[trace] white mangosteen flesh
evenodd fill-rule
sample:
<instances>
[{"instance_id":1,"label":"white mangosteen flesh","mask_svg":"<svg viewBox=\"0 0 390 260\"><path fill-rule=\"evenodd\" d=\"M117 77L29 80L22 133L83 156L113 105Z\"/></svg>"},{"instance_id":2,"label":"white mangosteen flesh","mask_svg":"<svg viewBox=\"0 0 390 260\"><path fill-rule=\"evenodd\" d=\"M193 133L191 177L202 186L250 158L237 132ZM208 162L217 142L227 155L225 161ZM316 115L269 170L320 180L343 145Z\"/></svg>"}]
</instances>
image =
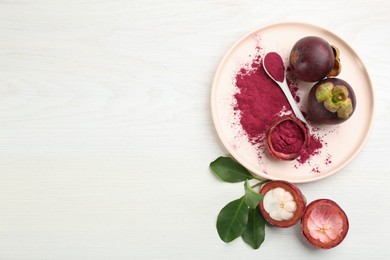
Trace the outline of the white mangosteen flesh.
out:
<instances>
[{"instance_id":1,"label":"white mangosteen flesh","mask_svg":"<svg viewBox=\"0 0 390 260\"><path fill-rule=\"evenodd\" d=\"M267 192L264 197L263 202L264 207L265 211L269 214L271 218L277 221L290 220L294 215L294 213L297 209L297 205L291 193L282 188L278 187Z\"/></svg>"},{"instance_id":2,"label":"white mangosteen flesh","mask_svg":"<svg viewBox=\"0 0 390 260\"><path fill-rule=\"evenodd\" d=\"M276 180L268 182L261 187L260 192L264 197L262 201L260 201L259 205L259 209L261 213L265 220L271 224L277 227L284 228L290 227L296 224L301 218L305 209L306 205L306 200L301 192L298 187L286 181L280 180Z\"/></svg>"}]
</instances>

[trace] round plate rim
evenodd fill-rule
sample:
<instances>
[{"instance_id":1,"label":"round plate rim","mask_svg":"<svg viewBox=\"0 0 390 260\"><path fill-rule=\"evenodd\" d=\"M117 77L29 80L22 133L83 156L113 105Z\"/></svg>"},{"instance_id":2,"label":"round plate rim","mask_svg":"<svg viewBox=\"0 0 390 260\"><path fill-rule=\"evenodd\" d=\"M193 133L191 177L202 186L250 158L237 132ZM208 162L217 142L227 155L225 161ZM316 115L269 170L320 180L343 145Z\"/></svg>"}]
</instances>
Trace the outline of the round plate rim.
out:
<instances>
[{"instance_id":1,"label":"round plate rim","mask_svg":"<svg viewBox=\"0 0 390 260\"><path fill-rule=\"evenodd\" d=\"M350 157L337 167L325 174L315 176L305 179L296 180L290 179L283 179L295 183L303 183L315 181L326 178L338 172L352 161L361 151L372 131L375 111L375 95L370 76L366 67L357 53L351 46L336 34L320 26L309 23L293 21L286 21L284 22L277 22L264 25L253 30L243 36L233 44L225 54L219 63L213 78L211 90L210 101L213 124L219 138L223 145L232 156L236 160L245 167L256 177L260 177L265 179L276 180L282 178L277 178L269 174L261 172L247 165L241 160L239 155L227 145L226 140L221 136L220 131L222 131L217 123L216 109L214 103L216 92L216 83L222 68L225 62L237 46L244 40L257 32L277 26L290 25L310 27L316 30L322 31L331 35L344 44L356 57L356 61L360 63L366 79L369 84L372 95L372 109L370 119L367 127L367 131L359 146Z\"/></svg>"}]
</instances>

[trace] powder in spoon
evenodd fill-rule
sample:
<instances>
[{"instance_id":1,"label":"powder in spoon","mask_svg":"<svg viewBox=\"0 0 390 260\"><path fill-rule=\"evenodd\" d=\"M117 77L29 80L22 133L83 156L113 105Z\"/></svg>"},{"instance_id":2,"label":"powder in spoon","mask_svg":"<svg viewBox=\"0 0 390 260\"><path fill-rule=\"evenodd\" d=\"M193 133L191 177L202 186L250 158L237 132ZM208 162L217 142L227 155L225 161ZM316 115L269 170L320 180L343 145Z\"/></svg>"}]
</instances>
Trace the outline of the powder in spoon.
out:
<instances>
[{"instance_id":1,"label":"powder in spoon","mask_svg":"<svg viewBox=\"0 0 390 260\"><path fill-rule=\"evenodd\" d=\"M269 74L277 81L279 82L283 82L284 80L285 72L285 68L281 56L275 52L271 52L267 54L266 54L264 58L264 65Z\"/></svg>"}]
</instances>

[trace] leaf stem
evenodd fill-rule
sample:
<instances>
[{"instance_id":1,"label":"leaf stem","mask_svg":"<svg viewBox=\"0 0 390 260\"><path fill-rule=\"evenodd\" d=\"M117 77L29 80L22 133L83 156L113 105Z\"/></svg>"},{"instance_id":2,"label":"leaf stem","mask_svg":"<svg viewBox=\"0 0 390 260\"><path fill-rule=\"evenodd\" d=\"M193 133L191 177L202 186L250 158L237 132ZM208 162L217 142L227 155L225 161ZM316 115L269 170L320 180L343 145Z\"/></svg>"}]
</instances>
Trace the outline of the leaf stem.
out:
<instances>
[{"instance_id":1,"label":"leaf stem","mask_svg":"<svg viewBox=\"0 0 390 260\"><path fill-rule=\"evenodd\" d=\"M251 187L251 188L255 188L255 187L263 185L265 183L271 181L269 180L263 180L257 183L252 186Z\"/></svg>"}]
</instances>

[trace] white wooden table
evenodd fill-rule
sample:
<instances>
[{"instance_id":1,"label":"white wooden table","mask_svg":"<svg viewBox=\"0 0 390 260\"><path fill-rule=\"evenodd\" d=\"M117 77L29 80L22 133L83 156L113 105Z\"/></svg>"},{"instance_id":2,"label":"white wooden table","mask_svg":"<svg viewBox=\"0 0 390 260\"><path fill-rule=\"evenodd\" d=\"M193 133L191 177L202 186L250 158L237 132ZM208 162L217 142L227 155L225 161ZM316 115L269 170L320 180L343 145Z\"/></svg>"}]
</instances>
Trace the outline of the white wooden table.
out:
<instances>
[{"instance_id":1,"label":"white wooden table","mask_svg":"<svg viewBox=\"0 0 390 260\"><path fill-rule=\"evenodd\" d=\"M0 0L0 259L311 259L390 259L390 172L388 164L390 156L390 62L390 2L385 0L358 1L307 1L169 0L165 1L135 0L69 0L65 1L33 0L8 1ZM209 99L212 79L219 62L231 45L248 32L271 22L298 21L316 24L332 31L349 43L359 55L369 71L375 91L376 105L375 122L370 138L359 155L341 171L323 180L299 185L309 201L319 198L330 198L341 204L351 220L349 234L340 246L327 251L317 250L307 245L300 235L299 226L288 229L266 228L266 239L259 250L253 250L240 239L226 245L219 239L215 226L217 214L224 205L243 194L242 184L221 183L210 172L208 166L211 161L227 152L218 139L211 119Z\"/></svg>"}]
</instances>

